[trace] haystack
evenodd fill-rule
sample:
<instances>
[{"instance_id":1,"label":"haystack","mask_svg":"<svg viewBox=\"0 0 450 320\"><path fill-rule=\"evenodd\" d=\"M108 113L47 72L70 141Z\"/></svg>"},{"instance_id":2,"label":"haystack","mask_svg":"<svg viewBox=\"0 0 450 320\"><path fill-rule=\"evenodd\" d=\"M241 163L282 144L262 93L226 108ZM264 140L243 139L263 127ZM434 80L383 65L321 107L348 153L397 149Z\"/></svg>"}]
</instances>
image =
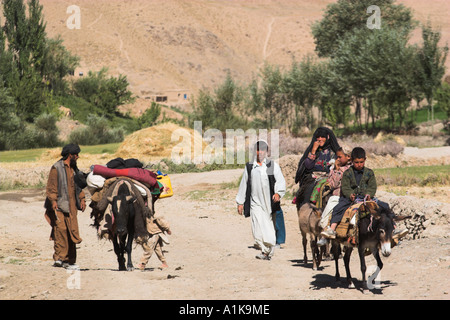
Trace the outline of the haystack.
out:
<instances>
[{"instance_id":1,"label":"haystack","mask_svg":"<svg viewBox=\"0 0 450 320\"><path fill-rule=\"evenodd\" d=\"M166 123L143 129L127 136L116 152L115 156L125 158L136 158L142 161L147 161L166 158L171 158L173 149L178 146L179 147L182 142L188 142L190 138L191 152L191 157L193 157L194 145L202 147L202 151L205 146L201 134L191 129L184 128L172 123ZM186 157L189 153L189 150L186 150Z\"/></svg>"}]
</instances>

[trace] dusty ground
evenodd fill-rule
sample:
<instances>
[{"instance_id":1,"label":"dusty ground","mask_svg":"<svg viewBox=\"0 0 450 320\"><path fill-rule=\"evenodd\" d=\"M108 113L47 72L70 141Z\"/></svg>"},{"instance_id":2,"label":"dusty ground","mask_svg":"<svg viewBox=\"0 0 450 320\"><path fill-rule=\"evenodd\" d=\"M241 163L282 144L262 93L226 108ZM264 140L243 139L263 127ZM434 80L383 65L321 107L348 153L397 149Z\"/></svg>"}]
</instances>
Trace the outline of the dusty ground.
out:
<instances>
[{"instance_id":1,"label":"dusty ground","mask_svg":"<svg viewBox=\"0 0 450 320\"><path fill-rule=\"evenodd\" d=\"M214 299L274 299L278 300L309 299L449 299L450 259L450 239L447 233L441 237L404 241L394 249L390 258L383 258L385 265L381 273L381 289L365 295L359 290L362 282L356 281L357 289L348 289L334 282L334 262L325 261L319 271L311 271L311 260L305 265L302 261L302 252L296 212L294 206L286 201L283 202L287 232L287 242L275 254L271 261L261 261L254 258L258 251L251 248L253 243L249 220L237 215L234 200L237 190L230 185L239 179L242 170L173 175L174 197L158 201L156 208L171 223L173 232L170 245L165 247L169 269L164 271L156 269L160 264L156 256L152 257L145 271L119 272L112 244L104 240L97 240L96 233L90 225L89 210L79 214L80 231L84 241L78 246L78 263L82 270L78 273L69 273L65 270L52 267L52 242L48 241L50 229L43 217L44 190L34 190L0 193L1 218L0 223L0 299L10 300L15 299L49 300L58 299ZM357 254L355 252L351 262L353 279L361 279ZM136 245L132 256L136 265L143 250ZM368 257L368 265L375 265L374 258ZM341 260L341 276L345 274Z\"/></svg>"}]
</instances>

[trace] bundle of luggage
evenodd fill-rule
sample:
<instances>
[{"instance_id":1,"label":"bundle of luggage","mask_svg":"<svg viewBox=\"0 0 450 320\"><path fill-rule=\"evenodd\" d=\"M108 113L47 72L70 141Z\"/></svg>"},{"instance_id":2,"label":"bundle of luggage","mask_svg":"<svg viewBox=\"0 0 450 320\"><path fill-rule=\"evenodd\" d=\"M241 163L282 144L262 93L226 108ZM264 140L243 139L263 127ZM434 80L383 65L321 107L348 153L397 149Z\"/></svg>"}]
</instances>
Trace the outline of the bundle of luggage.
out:
<instances>
[{"instance_id":1,"label":"bundle of luggage","mask_svg":"<svg viewBox=\"0 0 450 320\"><path fill-rule=\"evenodd\" d=\"M92 195L99 190L102 189L106 180L115 177L127 177L141 183L136 185L144 197L148 195L145 189L141 184L150 189L152 195L157 195L159 199L173 196L173 191L169 176L165 175L160 172L155 173L149 170L143 168L143 164L138 159L129 159L125 160L121 158L117 158L108 162L106 166L96 165L91 166L91 170L86 179L88 189Z\"/></svg>"},{"instance_id":2,"label":"bundle of luggage","mask_svg":"<svg viewBox=\"0 0 450 320\"><path fill-rule=\"evenodd\" d=\"M127 159L117 158L108 162L106 166L98 165L91 166L91 170L86 179L87 187L91 195L91 202L90 206L92 209L91 217L94 221L93 226L97 228L99 238L108 238L112 227L110 213L108 209L109 203L106 199L114 193L115 186L119 180L125 180L132 185L140 210L143 218L149 217L154 214L154 204L157 199L173 196L173 191L169 176L164 175L160 172L155 173L147 169L143 168L143 164L138 159Z\"/></svg>"}]
</instances>

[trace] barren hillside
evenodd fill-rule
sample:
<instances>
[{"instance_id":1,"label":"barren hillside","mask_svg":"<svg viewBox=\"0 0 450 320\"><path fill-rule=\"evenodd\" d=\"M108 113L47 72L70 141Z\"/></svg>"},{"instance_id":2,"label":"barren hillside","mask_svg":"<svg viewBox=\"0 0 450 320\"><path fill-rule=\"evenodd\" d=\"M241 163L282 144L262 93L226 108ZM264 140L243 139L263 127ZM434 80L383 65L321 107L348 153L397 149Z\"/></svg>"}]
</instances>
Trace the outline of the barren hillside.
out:
<instances>
[{"instance_id":1,"label":"barren hillside","mask_svg":"<svg viewBox=\"0 0 450 320\"><path fill-rule=\"evenodd\" d=\"M80 71L98 70L103 66L107 66L112 74L122 73L127 75L134 93L142 97L148 97L158 93L176 95L180 92L188 97L202 87L213 87L222 81L228 70L238 80L248 82L265 61L276 64L289 66L293 58L300 60L305 54L314 52L314 43L311 33L311 24L321 18L327 4L334 1L326 0L307 1L303 0L220 1L194 0L118 0L102 1L81 0L75 1L41 0L47 25L47 31L50 37L61 35L68 49L82 58ZM413 8L415 18L423 22L430 18L434 26L442 29L443 43L450 42L449 2L445 0L403 0L398 2ZM72 30L67 27L67 21L71 15L66 9L74 4L81 8L81 28ZM416 32L413 41L420 39L420 33ZM450 66L449 58L446 66Z\"/></svg>"}]
</instances>

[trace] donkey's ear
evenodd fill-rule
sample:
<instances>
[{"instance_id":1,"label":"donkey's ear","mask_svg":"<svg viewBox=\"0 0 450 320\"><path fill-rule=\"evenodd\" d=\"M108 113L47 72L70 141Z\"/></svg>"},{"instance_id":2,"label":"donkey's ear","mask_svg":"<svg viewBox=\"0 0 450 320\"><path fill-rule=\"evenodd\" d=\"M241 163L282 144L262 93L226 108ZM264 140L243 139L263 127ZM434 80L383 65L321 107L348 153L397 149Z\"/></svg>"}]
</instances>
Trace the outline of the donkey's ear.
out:
<instances>
[{"instance_id":1,"label":"donkey's ear","mask_svg":"<svg viewBox=\"0 0 450 320\"><path fill-rule=\"evenodd\" d=\"M108 195L107 199L110 204L113 200L113 197L109 196Z\"/></svg>"}]
</instances>

